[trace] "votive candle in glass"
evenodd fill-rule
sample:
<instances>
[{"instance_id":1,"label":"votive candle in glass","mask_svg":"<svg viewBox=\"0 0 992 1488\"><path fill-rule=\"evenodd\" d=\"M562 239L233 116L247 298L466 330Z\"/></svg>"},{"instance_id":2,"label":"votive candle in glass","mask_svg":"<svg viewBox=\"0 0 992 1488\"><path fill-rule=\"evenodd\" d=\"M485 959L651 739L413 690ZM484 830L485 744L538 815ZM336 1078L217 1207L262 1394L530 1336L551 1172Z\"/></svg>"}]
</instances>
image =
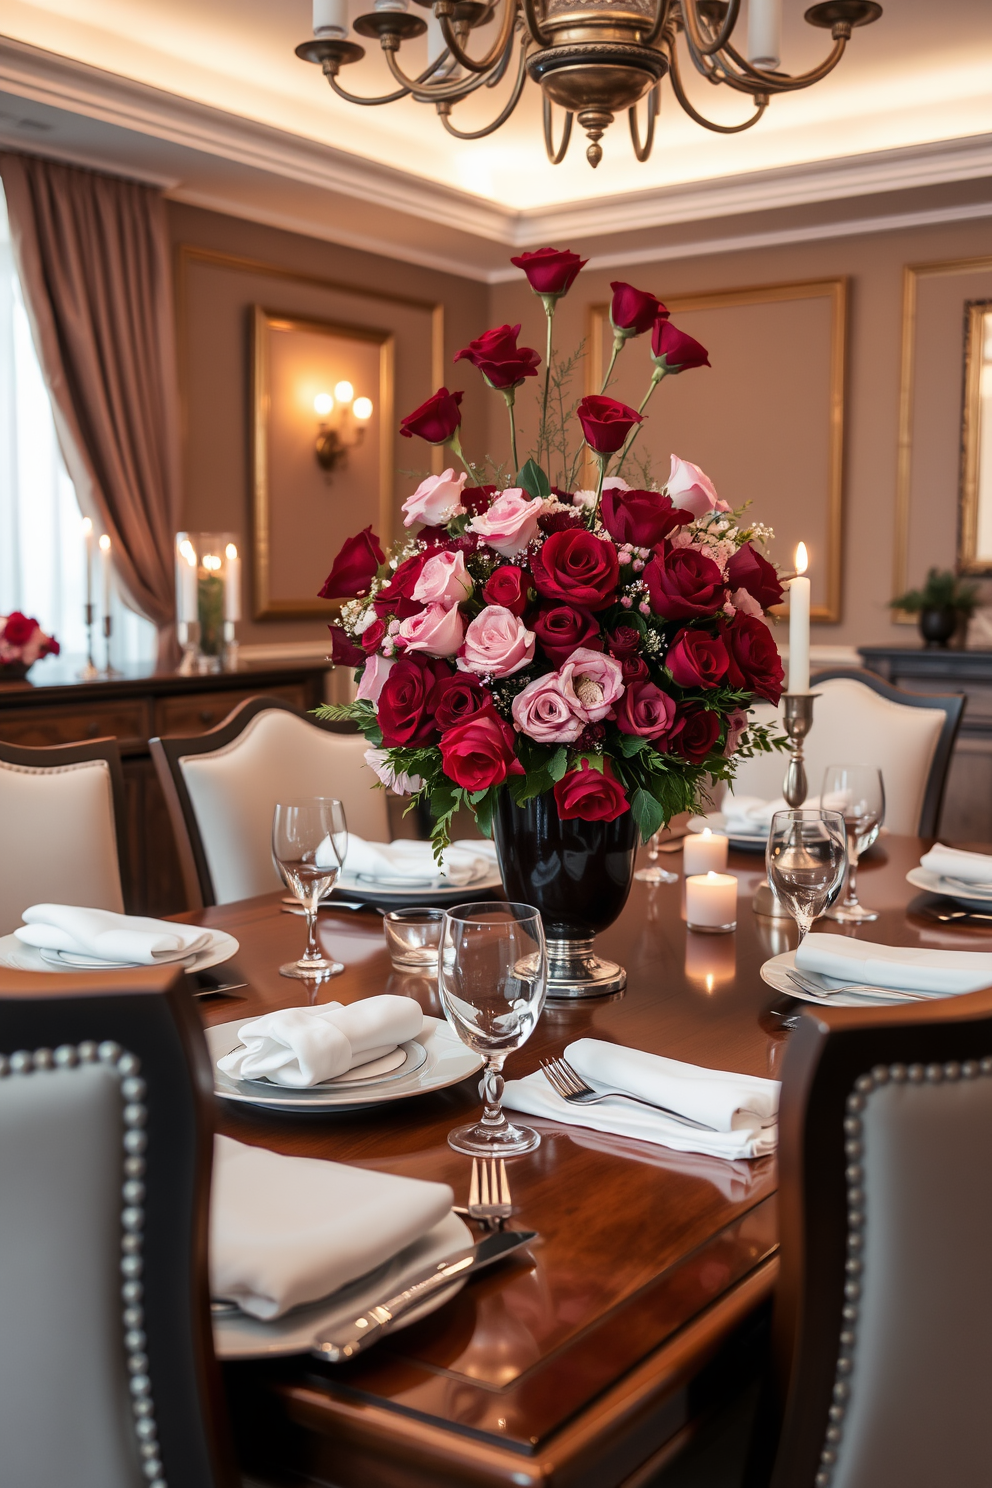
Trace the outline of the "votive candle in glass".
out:
<instances>
[{"instance_id":1,"label":"votive candle in glass","mask_svg":"<svg viewBox=\"0 0 992 1488\"><path fill-rule=\"evenodd\" d=\"M720 873L727 868L728 846L728 839L726 835L714 832L709 828L705 828L701 833L687 835L683 843L683 871L686 876L704 874L708 872Z\"/></svg>"},{"instance_id":2,"label":"votive candle in glass","mask_svg":"<svg viewBox=\"0 0 992 1488\"><path fill-rule=\"evenodd\" d=\"M738 882L734 875L710 871L704 874L688 876L685 880L686 898L686 920L688 929L708 933L730 932L736 929L737 917L737 898Z\"/></svg>"}]
</instances>

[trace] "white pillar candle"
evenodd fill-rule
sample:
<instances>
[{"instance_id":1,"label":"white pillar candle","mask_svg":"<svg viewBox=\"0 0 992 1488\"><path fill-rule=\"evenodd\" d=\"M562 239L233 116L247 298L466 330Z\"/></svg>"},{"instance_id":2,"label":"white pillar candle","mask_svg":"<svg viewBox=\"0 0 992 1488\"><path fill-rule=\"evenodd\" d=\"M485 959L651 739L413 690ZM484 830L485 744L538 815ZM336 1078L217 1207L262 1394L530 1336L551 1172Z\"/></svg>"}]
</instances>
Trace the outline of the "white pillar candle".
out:
<instances>
[{"instance_id":1,"label":"white pillar candle","mask_svg":"<svg viewBox=\"0 0 992 1488\"><path fill-rule=\"evenodd\" d=\"M82 519L82 527L85 555L85 601L88 611L93 602L92 589L93 535L93 522L88 516Z\"/></svg>"},{"instance_id":2,"label":"white pillar candle","mask_svg":"<svg viewBox=\"0 0 992 1488\"><path fill-rule=\"evenodd\" d=\"M794 694L808 692L810 671L810 580L805 575L808 560L805 545L801 542L797 547L795 560L797 575L789 585L789 671L788 692Z\"/></svg>"},{"instance_id":3,"label":"white pillar candle","mask_svg":"<svg viewBox=\"0 0 992 1488\"><path fill-rule=\"evenodd\" d=\"M313 31L315 36L330 39L344 39L348 32L348 9L347 0L313 0Z\"/></svg>"},{"instance_id":4,"label":"white pillar candle","mask_svg":"<svg viewBox=\"0 0 992 1488\"><path fill-rule=\"evenodd\" d=\"M728 840L726 835L715 833L706 827L701 833L687 835L683 843L683 871L686 876L704 874L711 871L718 873L727 868Z\"/></svg>"},{"instance_id":5,"label":"white pillar candle","mask_svg":"<svg viewBox=\"0 0 992 1488\"><path fill-rule=\"evenodd\" d=\"M185 534L179 534L177 545L177 596L178 622L186 624L196 622L198 615L197 586L197 556L192 543Z\"/></svg>"},{"instance_id":6,"label":"white pillar candle","mask_svg":"<svg viewBox=\"0 0 992 1488\"><path fill-rule=\"evenodd\" d=\"M767 71L777 69L780 63L781 51L782 0L749 0L747 47L748 60L755 66Z\"/></svg>"},{"instance_id":7,"label":"white pillar candle","mask_svg":"<svg viewBox=\"0 0 992 1488\"><path fill-rule=\"evenodd\" d=\"M99 539L102 582L102 613L104 617L110 616L111 610L111 540L108 534L102 534Z\"/></svg>"},{"instance_id":8,"label":"white pillar candle","mask_svg":"<svg viewBox=\"0 0 992 1488\"><path fill-rule=\"evenodd\" d=\"M689 929L713 932L736 928L737 910L737 879L734 875L711 872L686 878L686 921Z\"/></svg>"},{"instance_id":9,"label":"white pillar candle","mask_svg":"<svg viewBox=\"0 0 992 1488\"><path fill-rule=\"evenodd\" d=\"M226 564L225 577L225 621L234 622L241 620L241 562L236 545L230 542L225 549Z\"/></svg>"}]
</instances>

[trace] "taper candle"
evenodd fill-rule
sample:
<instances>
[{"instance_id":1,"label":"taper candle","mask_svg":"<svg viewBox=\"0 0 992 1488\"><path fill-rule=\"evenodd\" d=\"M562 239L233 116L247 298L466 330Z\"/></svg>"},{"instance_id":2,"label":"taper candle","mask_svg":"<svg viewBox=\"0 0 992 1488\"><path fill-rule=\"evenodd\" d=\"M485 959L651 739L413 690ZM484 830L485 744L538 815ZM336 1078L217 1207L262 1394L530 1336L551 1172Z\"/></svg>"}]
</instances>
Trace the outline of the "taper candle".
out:
<instances>
[{"instance_id":1,"label":"taper candle","mask_svg":"<svg viewBox=\"0 0 992 1488\"><path fill-rule=\"evenodd\" d=\"M225 573L225 620L231 622L239 621L241 617L241 562L236 545L228 542L225 549L226 566Z\"/></svg>"},{"instance_id":2,"label":"taper candle","mask_svg":"<svg viewBox=\"0 0 992 1488\"><path fill-rule=\"evenodd\" d=\"M105 618L111 614L111 540L108 534L104 533L99 539L102 585L102 613Z\"/></svg>"},{"instance_id":3,"label":"taper candle","mask_svg":"<svg viewBox=\"0 0 992 1488\"><path fill-rule=\"evenodd\" d=\"M92 589L93 542L93 522L88 516L82 519L85 559L85 601L88 611L93 602Z\"/></svg>"},{"instance_id":4,"label":"taper candle","mask_svg":"<svg viewBox=\"0 0 992 1488\"><path fill-rule=\"evenodd\" d=\"M807 551L804 542L797 546L795 558L796 576L789 584L789 678L788 689L789 693L807 693L809 689L810 665L810 581L806 574L808 563Z\"/></svg>"},{"instance_id":5,"label":"taper candle","mask_svg":"<svg viewBox=\"0 0 992 1488\"><path fill-rule=\"evenodd\" d=\"M747 42L747 60L757 67L766 71L774 71L779 67L781 54L782 0L749 0Z\"/></svg>"}]
</instances>

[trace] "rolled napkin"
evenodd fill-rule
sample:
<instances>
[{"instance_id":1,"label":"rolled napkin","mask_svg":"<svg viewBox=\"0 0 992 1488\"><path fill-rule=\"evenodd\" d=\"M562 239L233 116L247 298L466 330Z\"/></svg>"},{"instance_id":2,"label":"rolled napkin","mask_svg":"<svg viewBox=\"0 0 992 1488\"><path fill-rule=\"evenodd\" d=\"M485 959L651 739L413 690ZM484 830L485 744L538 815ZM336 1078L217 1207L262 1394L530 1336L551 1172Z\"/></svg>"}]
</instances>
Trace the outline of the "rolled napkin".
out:
<instances>
[{"instance_id":1,"label":"rolled napkin","mask_svg":"<svg viewBox=\"0 0 992 1488\"><path fill-rule=\"evenodd\" d=\"M468 884L481 876L494 865L495 858L494 850L488 842L464 841L453 843L445 850L441 866L435 860L430 842L410 839L398 839L388 844L369 842L350 834L344 869L349 876L366 878L386 883L429 884L444 876L454 885ZM318 866L334 867L336 861L329 839L317 851Z\"/></svg>"},{"instance_id":2,"label":"rolled napkin","mask_svg":"<svg viewBox=\"0 0 992 1488\"><path fill-rule=\"evenodd\" d=\"M849 982L861 982L889 989L948 995L967 993L992 985L992 953L891 946L860 941L833 934L809 933L796 951L796 968Z\"/></svg>"},{"instance_id":3,"label":"rolled napkin","mask_svg":"<svg viewBox=\"0 0 992 1488\"><path fill-rule=\"evenodd\" d=\"M103 910L53 904L38 904L26 909L22 916L25 924L16 928L13 934L24 943L39 949L61 951L105 961L119 961L123 963L153 964L186 958L205 949L214 942L214 934L209 929L139 916L130 916Z\"/></svg>"},{"instance_id":4,"label":"rolled napkin","mask_svg":"<svg viewBox=\"0 0 992 1488\"><path fill-rule=\"evenodd\" d=\"M413 1179L311 1158L290 1157L216 1135L210 1206L210 1295L237 1302L244 1312L269 1321L294 1307L323 1298L377 1267L433 1228L450 1210L454 1195L446 1184Z\"/></svg>"},{"instance_id":5,"label":"rolled napkin","mask_svg":"<svg viewBox=\"0 0 992 1488\"><path fill-rule=\"evenodd\" d=\"M534 1115L648 1141L683 1152L694 1152L732 1159L761 1157L773 1151L777 1141L778 1081L714 1070L585 1037L566 1047L565 1058L591 1086L620 1089L666 1106L680 1114L715 1128L712 1132L690 1127L661 1112L617 1098L582 1107L567 1102L557 1095L542 1071L505 1084L503 1104Z\"/></svg>"},{"instance_id":6,"label":"rolled napkin","mask_svg":"<svg viewBox=\"0 0 992 1488\"><path fill-rule=\"evenodd\" d=\"M920 861L921 867L940 876L983 887L992 888L992 856L985 854L950 848L937 842L932 849L923 855Z\"/></svg>"},{"instance_id":7,"label":"rolled napkin","mask_svg":"<svg viewBox=\"0 0 992 1488\"><path fill-rule=\"evenodd\" d=\"M268 1080L289 1089L311 1087L382 1057L404 1042L416 1038L423 1028L423 1011L414 999L393 995L379 995L346 1005L338 1003L282 1009L244 1023L237 1031L243 1044L218 1060L217 1067L233 1079Z\"/></svg>"}]
</instances>

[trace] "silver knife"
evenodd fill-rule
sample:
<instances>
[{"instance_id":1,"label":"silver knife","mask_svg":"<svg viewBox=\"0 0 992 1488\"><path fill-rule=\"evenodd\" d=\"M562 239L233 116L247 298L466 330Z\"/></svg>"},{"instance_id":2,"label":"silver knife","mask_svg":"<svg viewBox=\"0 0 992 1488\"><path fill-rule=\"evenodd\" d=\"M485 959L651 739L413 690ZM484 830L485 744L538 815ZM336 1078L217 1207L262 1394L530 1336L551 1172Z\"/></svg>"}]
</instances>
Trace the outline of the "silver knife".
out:
<instances>
[{"instance_id":1,"label":"silver knife","mask_svg":"<svg viewBox=\"0 0 992 1488\"><path fill-rule=\"evenodd\" d=\"M316 1335L311 1344L311 1354L332 1363L344 1362L358 1354L392 1328L402 1317L451 1284L505 1258L538 1238L536 1231L501 1231L487 1236L478 1243L437 1264L426 1268L412 1279L401 1292L375 1305L348 1323L343 1323L328 1334Z\"/></svg>"}]
</instances>

